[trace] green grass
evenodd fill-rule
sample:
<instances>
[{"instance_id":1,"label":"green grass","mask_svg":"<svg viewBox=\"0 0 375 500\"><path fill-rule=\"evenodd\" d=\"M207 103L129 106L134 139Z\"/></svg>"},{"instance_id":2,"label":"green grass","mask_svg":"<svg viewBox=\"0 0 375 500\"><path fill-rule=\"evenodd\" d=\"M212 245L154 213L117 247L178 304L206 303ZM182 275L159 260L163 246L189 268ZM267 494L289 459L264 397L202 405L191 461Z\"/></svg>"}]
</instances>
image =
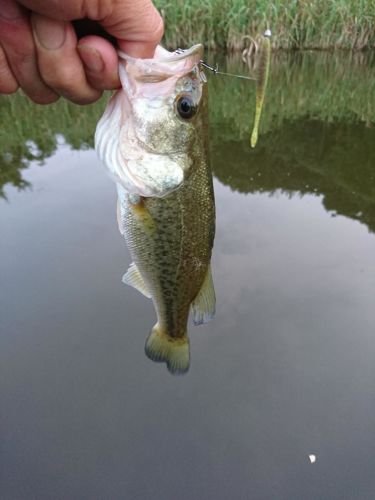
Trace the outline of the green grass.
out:
<instances>
[{"instance_id":1,"label":"green grass","mask_svg":"<svg viewBox=\"0 0 375 500\"><path fill-rule=\"evenodd\" d=\"M245 35L254 36L268 27L273 31L272 45L274 49L328 49L335 48L361 50L375 47L375 0L274 0L270 2L263 0L154 0L165 20L165 43L170 47L184 47L199 42L212 49L225 48L229 51L243 49L246 45Z\"/></svg>"}]
</instances>

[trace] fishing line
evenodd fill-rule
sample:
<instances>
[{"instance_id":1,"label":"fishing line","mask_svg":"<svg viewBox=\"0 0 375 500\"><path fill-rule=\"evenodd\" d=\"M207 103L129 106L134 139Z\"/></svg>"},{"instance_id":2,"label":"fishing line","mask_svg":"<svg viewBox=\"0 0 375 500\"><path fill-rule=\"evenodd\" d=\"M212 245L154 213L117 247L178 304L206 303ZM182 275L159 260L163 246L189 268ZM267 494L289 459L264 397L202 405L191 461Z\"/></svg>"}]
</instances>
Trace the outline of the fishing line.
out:
<instances>
[{"instance_id":1,"label":"fishing line","mask_svg":"<svg viewBox=\"0 0 375 500\"><path fill-rule=\"evenodd\" d=\"M253 81L257 81L258 79L259 78L235 74L230 73L221 71L219 71L217 62L215 67L209 65L205 62L202 60L200 60L200 64L205 68L213 72L215 74L213 75L221 74L219 75L229 76L237 78L245 79ZM267 38L271 38L271 30L268 29L264 32L263 37ZM178 48L176 52L183 50Z\"/></svg>"},{"instance_id":2,"label":"fishing line","mask_svg":"<svg viewBox=\"0 0 375 500\"><path fill-rule=\"evenodd\" d=\"M202 60L200 60L200 64L205 68L211 70L214 74L215 75L220 74L218 75L230 76L238 78L250 80L254 81L258 80L254 77L251 77L243 75L234 74L226 72L219 71L217 63L215 68L209 65Z\"/></svg>"}]
</instances>

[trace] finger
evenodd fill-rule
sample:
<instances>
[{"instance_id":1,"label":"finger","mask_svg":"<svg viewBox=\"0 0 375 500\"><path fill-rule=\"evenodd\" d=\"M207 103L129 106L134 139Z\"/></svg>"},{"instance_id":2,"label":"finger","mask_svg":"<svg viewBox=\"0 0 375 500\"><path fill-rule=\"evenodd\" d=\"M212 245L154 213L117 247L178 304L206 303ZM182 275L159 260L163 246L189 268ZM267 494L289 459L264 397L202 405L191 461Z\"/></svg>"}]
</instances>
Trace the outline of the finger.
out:
<instances>
[{"instance_id":1,"label":"finger","mask_svg":"<svg viewBox=\"0 0 375 500\"><path fill-rule=\"evenodd\" d=\"M77 48L80 56L84 64L87 80L93 88L100 90L112 90L120 87L120 82L118 72L118 59L116 50L110 42L98 36L86 36L80 40Z\"/></svg>"},{"instance_id":2,"label":"finger","mask_svg":"<svg viewBox=\"0 0 375 500\"><path fill-rule=\"evenodd\" d=\"M157 45L159 44L164 32L164 27L162 18L159 13L150 0L138 0L129 2L118 2L116 9L112 9L112 12L101 21L102 26L112 35L117 38L120 48L128 54L134 57L149 58L153 57Z\"/></svg>"},{"instance_id":3,"label":"finger","mask_svg":"<svg viewBox=\"0 0 375 500\"><path fill-rule=\"evenodd\" d=\"M5 54L3 50L0 45L0 94L10 94L16 92L19 86L8 64Z\"/></svg>"},{"instance_id":4,"label":"finger","mask_svg":"<svg viewBox=\"0 0 375 500\"><path fill-rule=\"evenodd\" d=\"M78 104L87 104L96 101L101 95L101 91L94 88L87 81L83 65L76 48L77 43L77 39L71 23L63 21L58 21L33 13L31 17L35 42L37 49L38 67L44 81L58 94Z\"/></svg>"},{"instance_id":5,"label":"finger","mask_svg":"<svg viewBox=\"0 0 375 500\"><path fill-rule=\"evenodd\" d=\"M26 11L13 0L0 0L0 37L1 45L12 73L19 85L28 96L37 103L46 104L56 101L59 97L42 81L37 65L35 47L29 22Z\"/></svg>"}]
</instances>

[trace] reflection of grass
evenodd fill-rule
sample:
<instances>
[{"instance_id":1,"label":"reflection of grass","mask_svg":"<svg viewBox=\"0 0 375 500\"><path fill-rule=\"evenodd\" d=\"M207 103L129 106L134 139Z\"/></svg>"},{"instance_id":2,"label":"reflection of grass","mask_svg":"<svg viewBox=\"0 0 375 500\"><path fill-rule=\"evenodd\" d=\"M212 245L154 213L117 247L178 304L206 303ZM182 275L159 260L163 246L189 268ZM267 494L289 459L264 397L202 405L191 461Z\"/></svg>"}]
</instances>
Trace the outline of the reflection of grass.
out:
<instances>
[{"instance_id":1,"label":"reflection of grass","mask_svg":"<svg viewBox=\"0 0 375 500\"><path fill-rule=\"evenodd\" d=\"M375 129L364 124L328 123L316 120L300 120L287 122L278 130L265 134L255 150L249 149L247 137L241 141L233 139L223 142L219 136L214 136L212 143L212 163L215 176L223 183L240 192L264 192L273 193L280 190L290 195L297 193L322 195L326 209L361 221L367 225L371 231L375 233Z\"/></svg>"},{"instance_id":2,"label":"reflection of grass","mask_svg":"<svg viewBox=\"0 0 375 500\"><path fill-rule=\"evenodd\" d=\"M374 19L375 15L375 2L368 0L274 0L270 2L263 0L212 0L208 1L196 0L155 0L165 19L166 30L165 41L171 47L184 46L203 41L208 47L226 47L230 49L244 48L243 35L253 36L262 31L268 26L273 30L273 44L275 48L302 48L306 49L349 48L359 49L375 47Z\"/></svg>"},{"instance_id":3,"label":"reflection of grass","mask_svg":"<svg viewBox=\"0 0 375 500\"><path fill-rule=\"evenodd\" d=\"M262 134L279 129L285 120L294 121L302 117L315 119L325 122L344 121L348 123L362 122L369 126L375 122L375 57L349 54L342 58L330 53L318 53L276 54L271 64L270 79L260 126L259 148L262 141ZM34 105L21 94L9 97L0 97L0 115L6 118L0 131L0 189L8 181L21 188L23 184L19 171L32 160L42 161L53 153L56 147L56 135L62 135L67 143L75 149L92 146L95 125L104 107L107 97L94 105L83 107L75 106L62 100L53 105L46 107ZM234 78L209 75L210 111L210 122L215 135L236 140L249 137L254 113L255 95L255 83ZM231 57L226 60L227 71L243 74L249 71L239 57Z\"/></svg>"},{"instance_id":4,"label":"reflection of grass","mask_svg":"<svg viewBox=\"0 0 375 500\"><path fill-rule=\"evenodd\" d=\"M255 99L255 86L253 82L211 75L209 82L210 98L209 102L214 173L221 181L242 192L273 191L280 189L290 193L321 193L326 207L366 223L371 230L375 232L375 180L373 171L375 163L375 92L374 59L349 55L339 58L332 54L304 54L281 54L274 57L257 146L253 151L248 142L252 124ZM8 182L20 187L24 185L21 173L31 160L42 162L56 150L56 137L61 135L72 148L92 147L95 125L104 107L106 98L93 106L79 107L62 101L47 107L34 105L22 95L0 98L0 116L5 117L0 132L0 196L2 186ZM247 69L238 58L227 59L227 70L234 73L245 73Z\"/></svg>"},{"instance_id":5,"label":"reflection of grass","mask_svg":"<svg viewBox=\"0 0 375 500\"><path fill-rule=\"evenodd\" d=\"M56 148L56 135L62 135L67 143L74 149L93 147L93 135L96 123L102 112L105 102L102 101L92 106L84 107L79 107L62 100L55 104L46 107L34 105L24 95L19 94L9 97L0 96L0 115L5 118L0 131L0 196L2 186L7 182L22 188L25 184L19 172L28 165L31 160L42 161L52 155Z\"/></svg>"},{"instance_id":6,"label":"reflection of grass","mask_svg":"<svg viewBox=\"0 0 375 500\"><path fill-rule=\"evenodd\" d=\"M328 122L338 121L353 122L358 121L363 122L368 126L375 122L375 81L374 56L365 57L361 54L348 54L345 58L329 53L303 53L299 54L279 54L274 56L271 65L270 77L260 127L260 143L262 139L262 133L280 128L284 120L298 120L301 116ZM210 76L210 113L211 123L218 127L226 127L226 137L237 139L250 135L255 102L255 86L250 82L228 77ZM238 56L227 59L227 72L245 74L247 68Z\"/></svg>"}]
</instances>

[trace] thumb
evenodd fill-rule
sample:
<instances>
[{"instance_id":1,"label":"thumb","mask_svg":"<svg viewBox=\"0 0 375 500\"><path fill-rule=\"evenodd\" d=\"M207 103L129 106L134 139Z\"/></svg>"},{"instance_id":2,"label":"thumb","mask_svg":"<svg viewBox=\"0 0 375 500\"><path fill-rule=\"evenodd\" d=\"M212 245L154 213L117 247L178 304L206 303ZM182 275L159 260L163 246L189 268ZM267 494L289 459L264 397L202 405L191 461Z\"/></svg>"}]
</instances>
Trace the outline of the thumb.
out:
<instances>
[{"instance_id":1,"label":"thumb","mask_svg":"<svg viewBox=\"0 0 375 500\"><path fill-rule=\"evenodd\" d=\"M164 33L164 27L162 18L158 11L150 0L125 0L119 1L113 0L113 8L108 16L101 21L101 24L105 30L116 38L120 49L133 57L146 58L152 58L154 54L156 46L159 44Z\"/></svg>"}]
</instances>

